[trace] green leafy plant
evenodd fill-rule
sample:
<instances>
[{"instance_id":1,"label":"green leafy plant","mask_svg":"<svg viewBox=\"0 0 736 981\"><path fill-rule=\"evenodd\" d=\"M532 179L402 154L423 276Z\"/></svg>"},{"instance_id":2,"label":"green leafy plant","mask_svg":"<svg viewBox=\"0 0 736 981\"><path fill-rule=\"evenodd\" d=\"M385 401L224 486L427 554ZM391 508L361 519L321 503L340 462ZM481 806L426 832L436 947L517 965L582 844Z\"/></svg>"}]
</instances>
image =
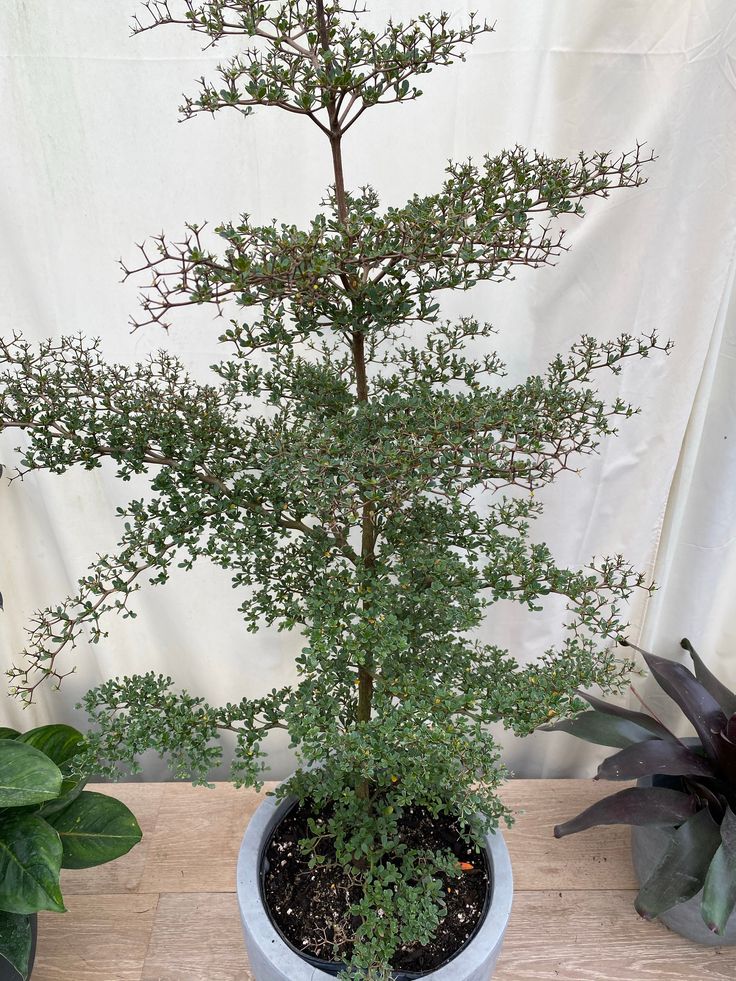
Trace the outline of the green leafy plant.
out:
<instances>
[{"instance_id":1,"label":"green leafy plant","mask_svg":"<svg viewBox=\"0 0 736 981\"><path fill-rule=\"evenodd\" d=\"M704 890L701 905L704 922L715 934L722 934L736 903L736 695L715 678L686 638L681 645L690 653L696 673L678 663L641 651L650 671L664 692L678 705L697 733L696 746L676 737L651 713L634 712L586 694L582 696L592 707L578 716L541 727L549 731L564 731L596 744L620 748L600 765L597 778L612 780L660 778L655 785L627 788L601 800L554 830L558 838L602 824L659 825L672 830L668 847L648 880L642 883L635 905L638 913L649 920Z\"/></svg>"},{"instance_id":2,"label":"green leafy plant","mask_svg":"<svg viewBox=\"0 0 736 981\"><path fill-rule=\"evenodd\" d=\"M510 817L494 792L505 774L487 725L499 721L520 735L575 706L578 686L619 687L629 666L610 643L624 629L619 605L644 580L621 556L606 557L581 570L563 568L530 531L542 509L537 492L589 454L637 409L618 398L608 403L594 387L594 376L666 348L655 335L602 340L586 334L537 374L507 385L502 359L486 351L494 329L473 317L442 319L441 293L509 278L515 268L548 265L565 247L561 218L583 215L585 200L641 185L650 155L639 146L627 153L593 152L566 161L518 147L478 162L451 163L439 191L383 209L373 188L346 189L342 142L365 112L418 99L421 76L464 59L466 49L493 28L474 17L459 25L445 12L371 28L353 5L321 0L151 0L135 24L138 32L180 23L215 44L227 36L244 42L183 105L183 116L273 107L304 118L326 138L331 184L312 223L255 225L247 215L217 227L191 223L178 241L162 235L141 247L141 264L125 272L144 277L143 316L133 325L166 324L179 307L207 305L226 318L220 339L229 351L206 383L196 381L167 350L131 367L106 361L99 342L72 336L34 346L18 336L0 340L0 428L24 430L21 472L112 466L122 481L145 476L151 491L118 511L124 527L118 549L97 559L73 596L35 615L24 660L11 671L16 692L28 701L44 678L60 684L67 671L61 657L86 631L94 644L104 637L106 615L135 616L130 601L142 581L163 585L173 569L206 559L229 571L249 631L267 623L303 633L296 684L219 707L174 688L172 679L151 673L114 679L90 692L84 701L93 723L88 750L95 766L136 762L150 748L168 757L176 774L202 782L221 756L220 735L235 734L234 781L260 786L267 733L286 728L301 765L280 790L330 816L322 829L362 890L354 934L333 952L359 970L383 977L398 946L430 938L444 914L443 897L426 870L443 870L450 858L426 852L390 862L399 818L409 804L452 813L474 835ZM565 640L524 666L508 651L475 638L493 603L512 600L536 613L551 596L567 606Z\"/></svg>"},{"instance_id":3,"label":"green leafy plant","mask_svg":"<svg viewBox=\"0 0 736 981\"><path fill-rule=\"evenodd\" d=\"M64 725L46 725L21 734L11 728L0 728L0 954L26 979L31 948L30 915L43 910L65 912L59 881L61 868L84 869L109 862L128 852L141 838L141 832L134 816L124 804L106 795L84 790L86 778L79 773L78 764L85 747L84 736L74 728Z\"/></svg>"}]
</instances>

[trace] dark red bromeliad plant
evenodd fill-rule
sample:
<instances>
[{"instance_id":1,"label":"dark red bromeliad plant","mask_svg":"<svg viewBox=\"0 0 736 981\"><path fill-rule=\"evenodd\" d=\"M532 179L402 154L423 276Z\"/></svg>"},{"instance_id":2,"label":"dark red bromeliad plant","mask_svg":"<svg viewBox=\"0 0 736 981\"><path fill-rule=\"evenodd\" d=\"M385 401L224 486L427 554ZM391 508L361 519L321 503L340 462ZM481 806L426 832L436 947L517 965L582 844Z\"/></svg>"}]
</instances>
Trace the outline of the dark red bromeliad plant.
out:
<instances>
[{"instance_id":1,"label":"dark red bromeliad plant","mask_svg":"<svg viewBox=\"0 0 736 981\"><path fill-rule=\"evenodd\" d=\"M544 266L564 248L559 217L583 214L584 200L643 183L641 147L624 154L584 153L568 161L517 147L477 162L451 163L437 192L383 209L373 188L351 189L343 164L343 142L365 113L419 98L421 76L454 63L491 27L473 17L462 25L445 13L372 27L352 4L319 0L151 0L137 31L178 23L216 43L227 37L244 43L183 106L184 116L272 107L309 121L324 136L329 166L325 198L310 225L253 224L247 215L214 228L190 224L182 239L156 238L142 249L144 324L164 324L180 307L208 304L227 317L220 339L229 352L202 385L167 350L132 367L106 361L99 343L78 336L33 345L17 336L0 341L0 427L24 431L23 469L53 472L111 466L122 480L143 474L151 490L119 511L124 526L117 550L96 560L74 596L35 615L25 661L12 672L17 693L28 700L43 678L62 681L63 655L87 628L92 643L101 640L106 614L134 615L128 603L141 582L166 583L171 568L206 559L230 571L248 629L271 623L304 634L296 684L217 707L174 689L170 679L152 674L115 679L87 694L94 765L135 762L149 748L169 757L175 773L201 781L221 757L220 734L235 734L233 779L254 786L263 778L263 739L273 729L287 729L301 766L282 789L325 818L320 835L354 887L344 934L331 953L383 978L399 948L428 942L446 914L442 877L459 874L450 851L400 846L400 823L413 805L435 816L447 811L476 836L507 815L495 792L504 772L488 724L500 721L520 735L575 707L579 686L618 687L627 668L609 643L622 629L618 605L642 580L619 555L578 571L558 566L548 548L530 537L532 521L542 512L537 492L596 448L634 409L619 399L606 403L592 380L660 347L656 337L581 338L540 372L516 384L503 384L504 366L496 354L472 354L492 339L492 326L471 316L451 321L440 316L441 293L508 278L516 268ZM495 602L510 599L534 611L555 594L567 600L567 639L529 664L473 636Z\"/></svg>"},{"instance_id":2,"label":"dark red bromeliad plant","mask_svg":"<svg viewBox=\"0 0 736 981\"><path fill-rule=\"evenodd\" d=\"M702 890L700 909L706 927L721 936L736 906L736 695L715 678L686 638L680 643L690 653L696 673L679 663L640 651L657 684L678 705L697 734L691 741L676 737L652 712L635 712L586 694L582 695L592 708L573 718L542 727L550 731L563 731L603 746L618 747L618 751L599 765L597 779L616 780L646 779L646 785L624 789L601 800L574 818L554 828L558 838L599 825L618 824L669 829L666 847L642 885L634 906L641 915L650 920L693 898Z\"/></svg>"}]
</instances>

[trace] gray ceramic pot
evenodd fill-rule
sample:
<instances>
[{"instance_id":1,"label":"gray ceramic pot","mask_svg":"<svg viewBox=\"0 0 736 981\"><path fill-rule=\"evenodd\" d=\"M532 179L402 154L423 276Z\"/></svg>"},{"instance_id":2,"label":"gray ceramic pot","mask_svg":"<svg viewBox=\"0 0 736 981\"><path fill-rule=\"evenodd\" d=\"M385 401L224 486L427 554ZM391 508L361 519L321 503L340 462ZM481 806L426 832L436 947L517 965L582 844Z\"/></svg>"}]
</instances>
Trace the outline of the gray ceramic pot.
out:
<instances>
[{"instance_id":1,"label":"gray ceramic pot","mask_svg":"<svg viewBox=\"0 0 736 981\"><path fill-rule=\"evenodd\" d=\"M686 902L678 905L660 915L659 920L675 932L699 944L713 947L736 945L736 910L729 918L724 936L714 935L706 926L701 915L700 907L703 890ZM667 828L645 826L632 828L632 858L635 871L640 884L648 878L664 853L668 842ZM638 781L639 786L652 786L652 779Z\"/></svg>"},{"instance_id":2,"label":"gray ceramic pot","mask_svg":"<svg viewBox=\"0 0 736 981\"><path fill-rule=\"evenodd\" d=\"M251 970L258 981L335 981L332 976L306 962L287 945L271 922L264 906L261 893L261 857L272 832L292 803L289 799L279 803L269 796L257 809L245 833L240 849L237 867L237 895ZM513 884L509 854L501 832L486 837L487 858L492 872L493 891L486 918L469 944L445 966L421 977L427 981L490 981L500 952L511 909Z\"/></svg>"}]
</instances>

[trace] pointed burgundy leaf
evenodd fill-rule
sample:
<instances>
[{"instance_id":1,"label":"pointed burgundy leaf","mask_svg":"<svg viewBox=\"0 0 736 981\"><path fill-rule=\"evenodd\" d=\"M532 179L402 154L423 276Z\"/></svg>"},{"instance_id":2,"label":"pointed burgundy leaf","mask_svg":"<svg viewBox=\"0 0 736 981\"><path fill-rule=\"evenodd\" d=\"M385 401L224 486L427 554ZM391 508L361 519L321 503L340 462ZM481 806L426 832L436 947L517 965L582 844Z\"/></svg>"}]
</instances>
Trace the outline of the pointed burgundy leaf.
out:
<instances>
[{"instance_id":1,"label":"pointed burgundy leaf","mask_svg":"<svg viewBox=\"0 0 736 981\"><path fill-rule=\"evenodd\" d=\"M591 710L583 712L573 718L565 719L538 727L543 731L562 731L592 743L609 747L623 748L632 744L655 738L651 732L631 720L611 714Z\"/></svg>"},{"instance_id":2,"label":"pointed burgundy leaf","mask_svg":"<svg viewBox=\"0 0 736 981\"><path fill-rule=\"evenodd\" d=\"M736 746L736 713L734 713L728 720L725 732L724 734L727 739Z\"/></svg>"},{"instance_id":3,"label":"pointed burgundy leaf","mask_svg":"<svg viewBox=\"0 0 736 981\"><path fill-rule=\"evenodd\" d=\"M694 665L696 677L715 699L726 715L736 715L736 695L714 676L687 638L682 638L681 647L689 652Z\"/></svg>"},{"instance_id":4,"label":"pointed burgundy leaf","mask_svg":"<svg viewBox=\"0 0 736 981\"><path fill-rule=\"evenodd\" d=\"M599 825L615 824L673 826L681 824L696 812L698 804L694 795L659 787L633 787L622 790L593 804L574 818L554 828L554 836L560 838Z\"/></svg>"},{"instance_id":5,"label":"pointed burgundy leaf","mask_svg":"<svg viewBox=\"0 0 736 981\"><path fill-rule=\"evenodd\" d=\"M736 744L727 737L726 732L714 733L714 743L717 753L717 760L720 776L733 786L736 786Z\"/></svg>"},{"instance_id":6,"label":"pointed burgundy leaf","mask_svg":"<svg viewBox=\"0 0 736 981\"><path fill-rule=\"evenodd\" d=\"M652 739L626 748L603 761L598 770L597 778L613 780L637 779L641 777L659 774L678 776L690 776L711 777L715 776L711 763L704 757L699 755L681 743L668 740Z\"/></svg>"},{"instance_id":7,"label":"pointed burgundy leaf","mask_svg":"<svg viewBox=\"0 0 736 981\"><path fill-rule=\"evenodd\" d=\"M666 727L650 716L644 713L628 709L605 701L587 693L581 691L577 693L584 699L596 710L603 713L625 719L645 729L654 735L663 738L676 738Z\"/></svg>"},{"instance_id":8,"label":"pointed burgundy leaf","mask_svg":"<svg viewBox=\"0 0 736 981\"><path fill-rule=\"evenodd\" d=\"M694 727L702 745L708 755L713 759L719 759L720 752L714 736L725 729L727 720L725 714L712 694L702 685L688 668L681 664L644 651L632 644L627 644L641 653L657 682L669 697L678 705Z\"/></svg>"},{"instance_id":9,"label":"pointed burgundy leaf","mask_svg":"<svg viewBox=\"0 0 736 981\"><path fill-rule=\"evenodd\" d=\"M721 794L713 790L700 780L696 778L689 778L687 782L689 790L702 802L703 806L708 806L714 819L721 822L726 808L728 806L726 798Z\"/></svg>"}]
</instances>

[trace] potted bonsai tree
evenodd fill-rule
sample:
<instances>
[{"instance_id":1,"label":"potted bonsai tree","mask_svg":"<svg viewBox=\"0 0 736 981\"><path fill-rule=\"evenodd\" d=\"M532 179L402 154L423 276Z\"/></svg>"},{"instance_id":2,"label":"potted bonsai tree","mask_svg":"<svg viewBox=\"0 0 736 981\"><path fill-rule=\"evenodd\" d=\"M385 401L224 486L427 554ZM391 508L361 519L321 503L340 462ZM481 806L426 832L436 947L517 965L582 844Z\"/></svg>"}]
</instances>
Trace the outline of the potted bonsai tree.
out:
<instances>
[{"instance_id":1,"label":"potted bonsai tree","mask_svg":"<svg viewBox=\"0 0 736 981\"><path fill-rule=\"evenodd\" d=\"M300 768L262 808L246 836L239 865L239 893L256 978L325 978L343 969L356 977L488 978L498 952L510 905L510 877L498 822L509 817L495 792L504 773L488 724L500 721L521 735L573 706L580 685L616 689L627 669L608 641L621 631L620 603L644 580L618 555L577 571L561 567L530 530L542 507L536 495L636 410L619 399L606 403L592 379L663 347L655 337L580 338L541 373L509 386L499 356L469 353L491 340L492 326L474 318L442 319L440 294L508 278L517 266L542 267L564 248L559 216L583 214L584 200L642 184L645 151L583 153L569 162L518 147L481 161L451 164L439 191L384 210L373 188L352 189L343 169L343 142L366 112L419 98L421 76L455 62L492 27L472 17L461 25L442 12L370 29L350 2L319 0L151 0L136 22L137 32L177 23L205 36L209 45L233 35L244 43L183 106L184 116L272 107L310 120L325 137L327 195L309 226L253 224L247 216L210 230L192 223L182 238L159 237L141 247L142 262L126 271L144 277L142 324L164 325L181 306L208 304L227 318L220 338L228 352L205 384L193 379L169 350L133 366L107 362L99 342L74 336L33 345L16 335L0 341L0 427L26 431L22 468L55 472L110 465L122 480L143 474L151 493L123 508L120 547L97 559L73 596L35 616L25 657L12 671L15 690L28 701L44 678L59 683L70 668L61 655L86 631L92 643L102 639L108 614L134 615L129 604L141 581L165 583L171 568L207 559L231 572L248 629L271 623L303 634L297 683L217 707L175 688L171 679L151 674L113 679L85 696L94 731L88 739L96 765L135 762L150 747L169 757L176 774L202 781L221 757L220 734L235 734L233 780L258 787L264 772L263 740L272 729L288 729ZM529 664L472 636L496 600L513 600L535 611L553 593L567 599L567 639ZM489 498L482 514L474 505L483 492Z\"/></svg>"}]
</instances>

